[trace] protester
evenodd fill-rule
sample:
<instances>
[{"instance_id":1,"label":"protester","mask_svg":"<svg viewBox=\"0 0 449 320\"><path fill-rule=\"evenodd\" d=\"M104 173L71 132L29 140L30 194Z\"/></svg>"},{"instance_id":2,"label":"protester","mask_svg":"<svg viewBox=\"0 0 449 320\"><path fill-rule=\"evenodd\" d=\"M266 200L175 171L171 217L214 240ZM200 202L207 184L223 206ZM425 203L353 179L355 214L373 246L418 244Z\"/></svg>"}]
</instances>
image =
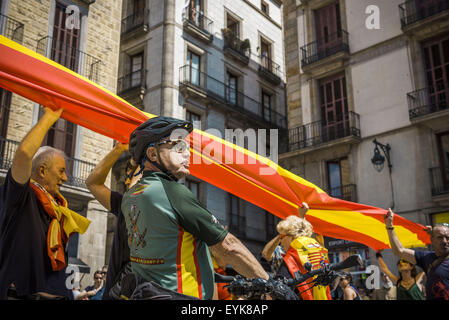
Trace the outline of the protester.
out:
<instances>
[{"instance_id":1,"label":"protester","mask_svg":"<svg viewBox=\"0 0 449 320\"><path fill-rule=\"evenodd\" d=\"M11 167L6 176L1 195L0 228L1 245L0 250L0 299L10 298L15 299L73 299L73 291L66 286L67 244L69 236L75 232L84 233L90 222L85 218L69 209L67 202L60 193L60 188L67 179L64 152L50 147L40 147L47 132L62 114L63 108L55 112L45 107L45 112L34 127L27 134L18 147L14 156Z\"/></svg>"},{"instance_id":2,"label":"protester","mask_svg":"<svg viewBox=\"0 0 449 320\"><path fill-rule=\"evenodd\" d=\"M393 281L397 288L397 300L424 300L423 287L422 283L424 272L418 273L416 269L415 265L403 259L400 259L397 264L400 276L398 277L393 274L388 268L384 261L381 253L377 252L376 254L381 270L388 275L389 278Z\"/></svg>"},{"instance_id":3,"label":"protester","mask_svg":"<svg viewBox=\"0 0 449 320\"><path fill-rule=\"evenodd\" d=\"M343 272L341 275L340 280L340 284L339 284L343 291L343 300L362 300L362 299L357 290L353 285L352 282L352 275L348 272Z\"/></svg>"},{"instance_id":4,"label":"protester","mask_svg":"<svg viewBox=\"0 0 449 320\"><path fill-rule=\"evenodd\" d=\"M97 270L94 274L94 284L85 288L77 297L77 300L85 300L86 298L89 300L102 300L102 296L104 292L105 288L104 287L103 274L101 270Z\"/></svg>"},{"instance_id":5,"label":"protester","mask_svg":"<svg viewBox=\"0 0 449 320\"><path fill-rule=\"evenodd\" d=\"M382 287L378 288L379 289L374 289L372 300L396 300L397 295L396 288L396 287L386 273L382 272L381 274L382 278Z\"/></svg>"},{"instance_id":6,"label":"protester","mask_svg":"<svg viewBox=\"0 0 449 320\"><path fill-rule=\"evenodd\" d=\"M272 274L276 275L281 267L285 253L284 249L283 249L281 244L280 233L278 235L268 242L263 249L261 254L263 259L269 263ZM298 208L299 217L303 220L309 208L307 203L303 202L301 207Z\"/></svg>"},{"instance_id":7,"label":"protester","mask_svg":"<svg viewBox=\"0 0 449 320\"><path fill-rule=\"evenodd\" d=\"M193 130L192 123L167 117L156 117L147 121L134 130L130 138L130 152L135 162L143 166L142 180L125 193L122 202L122 210L126 220L132 272L138 276L140 281L152 282L153 286L178 299L211 299L214 292L214 275L209 250L216 256L224 259L240 274L246 277L268 279L268 275L247 248L234 236L228 232L184 185L177 183L178 179L183 178L189 174L189 147L183 139ZM176 131L182 134L175 136Z\"/></svg>"},{"instance_id":8,"label":"protester","mask_svg":"<svg viewBox=\"0 0 449 320\"><path fill-rule=\"evenodd\" d=\"M105 276L105 290L103 296L103 300L109 300L109 291L118 279L121 270L123 270L130 261L129 257L130 253L128 243L127 233L125 220L121 210L122 199L123 195L118 192L112 191L105 184L107 176L115 163L119 158L128 148L128 144L117 143L113 149L103 158L91 172L86 180L86 185L97 200L110 212L116 216L117 221L112 244L110 257L108 266L104 266L102 272L106 271ZM127 189L138 181L141 175L133 176L137 166L132 166L129 160L126 166L126 178L125 185Z\"/></svg>"},{"instance_id":9,"label":"protester","mask_svg":"<svg viewBox=\"0 0 449 320\"><path fill-rule=\"evenodd\" d=\"M307 272L306 265L307 261L311 264L312 270L320 269L329 263L327 251L318 241L312 238L313 230L312 225L306 220L293 215L278 223L277 230L279 233L280 243L283 249L286 253L283 257L283 262L276 276L281 277L290 278L295 277L295 273L298 271L303 274ZM298 296L304 300L332 300L329 286L313 285L312 278L297 286Z\"/></svg>"},{"instance_id":10,"label":"protester","mask_svg":"<svg viewBox=\"0 0 449 320\"><path fill-rule=\"evenodd\" d=\"M422 268L426 274L426 299L431 300L449 300L449 224L438 224L431 229L431 241L434 251L419 251L405 248L400 241L395 232L393 222L394 218L394 214L390 208L385 216L385 222L391 247L395 255L405 260Z\"/></svg>"}]
</instances>

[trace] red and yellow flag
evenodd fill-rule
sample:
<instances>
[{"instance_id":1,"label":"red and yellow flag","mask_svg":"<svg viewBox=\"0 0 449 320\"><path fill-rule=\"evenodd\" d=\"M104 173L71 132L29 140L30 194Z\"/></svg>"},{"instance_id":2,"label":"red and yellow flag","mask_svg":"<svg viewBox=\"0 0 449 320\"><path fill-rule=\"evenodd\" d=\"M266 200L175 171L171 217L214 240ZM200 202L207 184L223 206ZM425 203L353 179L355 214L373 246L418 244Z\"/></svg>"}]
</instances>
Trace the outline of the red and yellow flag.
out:
<instances>
[{"instance_id":1,"label":"red and yellow flag","mask_svg":"<svg viewBox=\"0 0 449 320\"><path fill-rule=\"evenodd\" d=\"M331 237L362 243L376 250L389 248L389 243L383 220L386 210L331 197L315 185L284 169L268 159L215 136L199 130L194 130L188 138L191 143L192 159L190 167L191 174L205 181L256 205L281 218L291 215L297 215L298 206L303 202L308 202L310 209L307 214L307 219L312 223L315 232ZM122 142L128 142L130 133L140 124L154 116L141 111L108 90L51 60L0 35L0 86L22 96L47 107L54 109L64 108L62 118ZM394 221L399 238L406 247L423 247L430 243L430 239L423 226L396 215Z\"/></svg>"}]
</instances>

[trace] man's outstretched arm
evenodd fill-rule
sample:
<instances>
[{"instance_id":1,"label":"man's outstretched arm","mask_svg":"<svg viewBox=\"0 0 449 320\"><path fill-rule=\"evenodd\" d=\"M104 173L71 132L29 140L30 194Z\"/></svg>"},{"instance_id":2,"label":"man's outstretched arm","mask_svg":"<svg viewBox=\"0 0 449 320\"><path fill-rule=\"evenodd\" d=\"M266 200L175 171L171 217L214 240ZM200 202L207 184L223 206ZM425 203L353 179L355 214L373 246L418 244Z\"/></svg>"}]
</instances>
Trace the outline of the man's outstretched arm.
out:
<instances>
[{"instance_id":1,"label":"man's outstretched arm","mask_svg":"<svg viewBox=\"0 0 449 320\"><path fill-rule=\"evenodd\" d=\"M98 201L109 211L111 210L111 189L104 185L109 172L114 164L119 158L122 153L128 149L128 144L118 143L96 166L89 175L86 180L86 185L87 187Z\"/></svg>"}]
</instances>

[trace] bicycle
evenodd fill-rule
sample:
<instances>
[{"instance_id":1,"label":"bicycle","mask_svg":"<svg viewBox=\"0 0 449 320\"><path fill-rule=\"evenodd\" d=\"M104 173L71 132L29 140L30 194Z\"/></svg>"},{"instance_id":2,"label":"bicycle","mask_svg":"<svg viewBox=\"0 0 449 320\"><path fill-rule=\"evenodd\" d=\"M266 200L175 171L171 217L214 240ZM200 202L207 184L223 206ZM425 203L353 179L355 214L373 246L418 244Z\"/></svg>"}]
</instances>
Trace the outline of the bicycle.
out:
<instances>
[{"instance_id":1,"label":"bicycle","mask_svg":"<svg viewBox=\"0 0 449 320\"><path fill-rule=\"evenodd\" d=\"M304 274L296 273L294 279L288 279L281 277L267 280L259 278L249 279L239 275L233 276L226 276L215 273L215 283L228 283L226 287L229 292L237 297L242 297L247 300L265 300L271 298L275 300L298 300L298 296L294 292L295 287L305 285L314 284L305 291L310 290L315 286L319 285L326 286L331 285L340 275L337 271L357 266L363 265L360 255L352 255L342 262L327 265L323 268L315 270L311 270L311 263L306 263L304 267L309 271ZM303 284L307 280L316 276L313 280Z\"/></svg>"}]
</instances>

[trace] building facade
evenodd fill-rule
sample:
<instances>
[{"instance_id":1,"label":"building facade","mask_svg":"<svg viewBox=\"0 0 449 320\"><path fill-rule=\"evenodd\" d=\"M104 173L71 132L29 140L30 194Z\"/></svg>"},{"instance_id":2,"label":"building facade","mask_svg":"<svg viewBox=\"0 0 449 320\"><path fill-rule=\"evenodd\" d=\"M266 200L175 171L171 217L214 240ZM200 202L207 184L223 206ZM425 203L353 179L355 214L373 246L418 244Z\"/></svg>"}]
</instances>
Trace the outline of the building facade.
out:
<instances>
[{"instance_id":1,"label":"building facade","mask_svg":"<svg viewBox=\"0 0 449 320\"><path fill-rule=\"evenodd\" d=\"M449 40L448 3L444 1L420 0L377 1L353 0L286 0L284 4L286 55L287 99L289 126L289 151L279 156L279 165L316 184L332 196L382 208L388 208L408 219L424 225L449 221L449 125L448 84ZM345 242L339 251L336 245L330 256L335 260L341 259L340 251L352 250ZM396 259L388 253L391 264L395 266ZM376 260L370 252L371 261ZM378 160L375 167L372 160Z\"/></svg>"},{"instance_id":2,"label":"building facade","mask_svg":"<svg viewBox=\"0 0 449 320\"><path fill-rule=\"evenodd\" d=\"M1 0L0 5L0 30L1 34L16 41L97 83L115 93L117 84L122 2L110 0L103 1L85 0L44 0L40 1L26 0ZM93 272L99 269L106 263L105 258L107 222L107 212L92 196L85 186L84 182L91 170L112 147L113 140L70 122L60 119L50 130L43 143L63 150L67 157L66 161L68 180L61 188L62 193L67 199L72 210L82 214L92 221L87 232L83 235L71 236L69 243L69 262L81 267L80 271L86 275L81 283L83 287L92 282ZM2 182L10 166L15 150L20 142L42 114L42 107L35 103L1 88L0 105L0 123L1 135L0 139L1 163L0 178Z\"/></svg>"},{"instance_id":3,"label":"building facade","mask_svg":"<svg viewBox=\"0 0 449 320\"><path fill-rule=\"evenodd\" d=\"M169 0L165 1L147 0L125 0L123 4L118 94L134 105L149 113L190 120L200 129L225 138L225 129L231 129L286 129L285 86L281 1L236 0ZM266 242L274 233L274 216L251 204L190 175L184 182L214 215L247 245L254 254L258 255ZM117 166L116 177L120 177L121 166Z\"/></svg>"}]
</instances>

